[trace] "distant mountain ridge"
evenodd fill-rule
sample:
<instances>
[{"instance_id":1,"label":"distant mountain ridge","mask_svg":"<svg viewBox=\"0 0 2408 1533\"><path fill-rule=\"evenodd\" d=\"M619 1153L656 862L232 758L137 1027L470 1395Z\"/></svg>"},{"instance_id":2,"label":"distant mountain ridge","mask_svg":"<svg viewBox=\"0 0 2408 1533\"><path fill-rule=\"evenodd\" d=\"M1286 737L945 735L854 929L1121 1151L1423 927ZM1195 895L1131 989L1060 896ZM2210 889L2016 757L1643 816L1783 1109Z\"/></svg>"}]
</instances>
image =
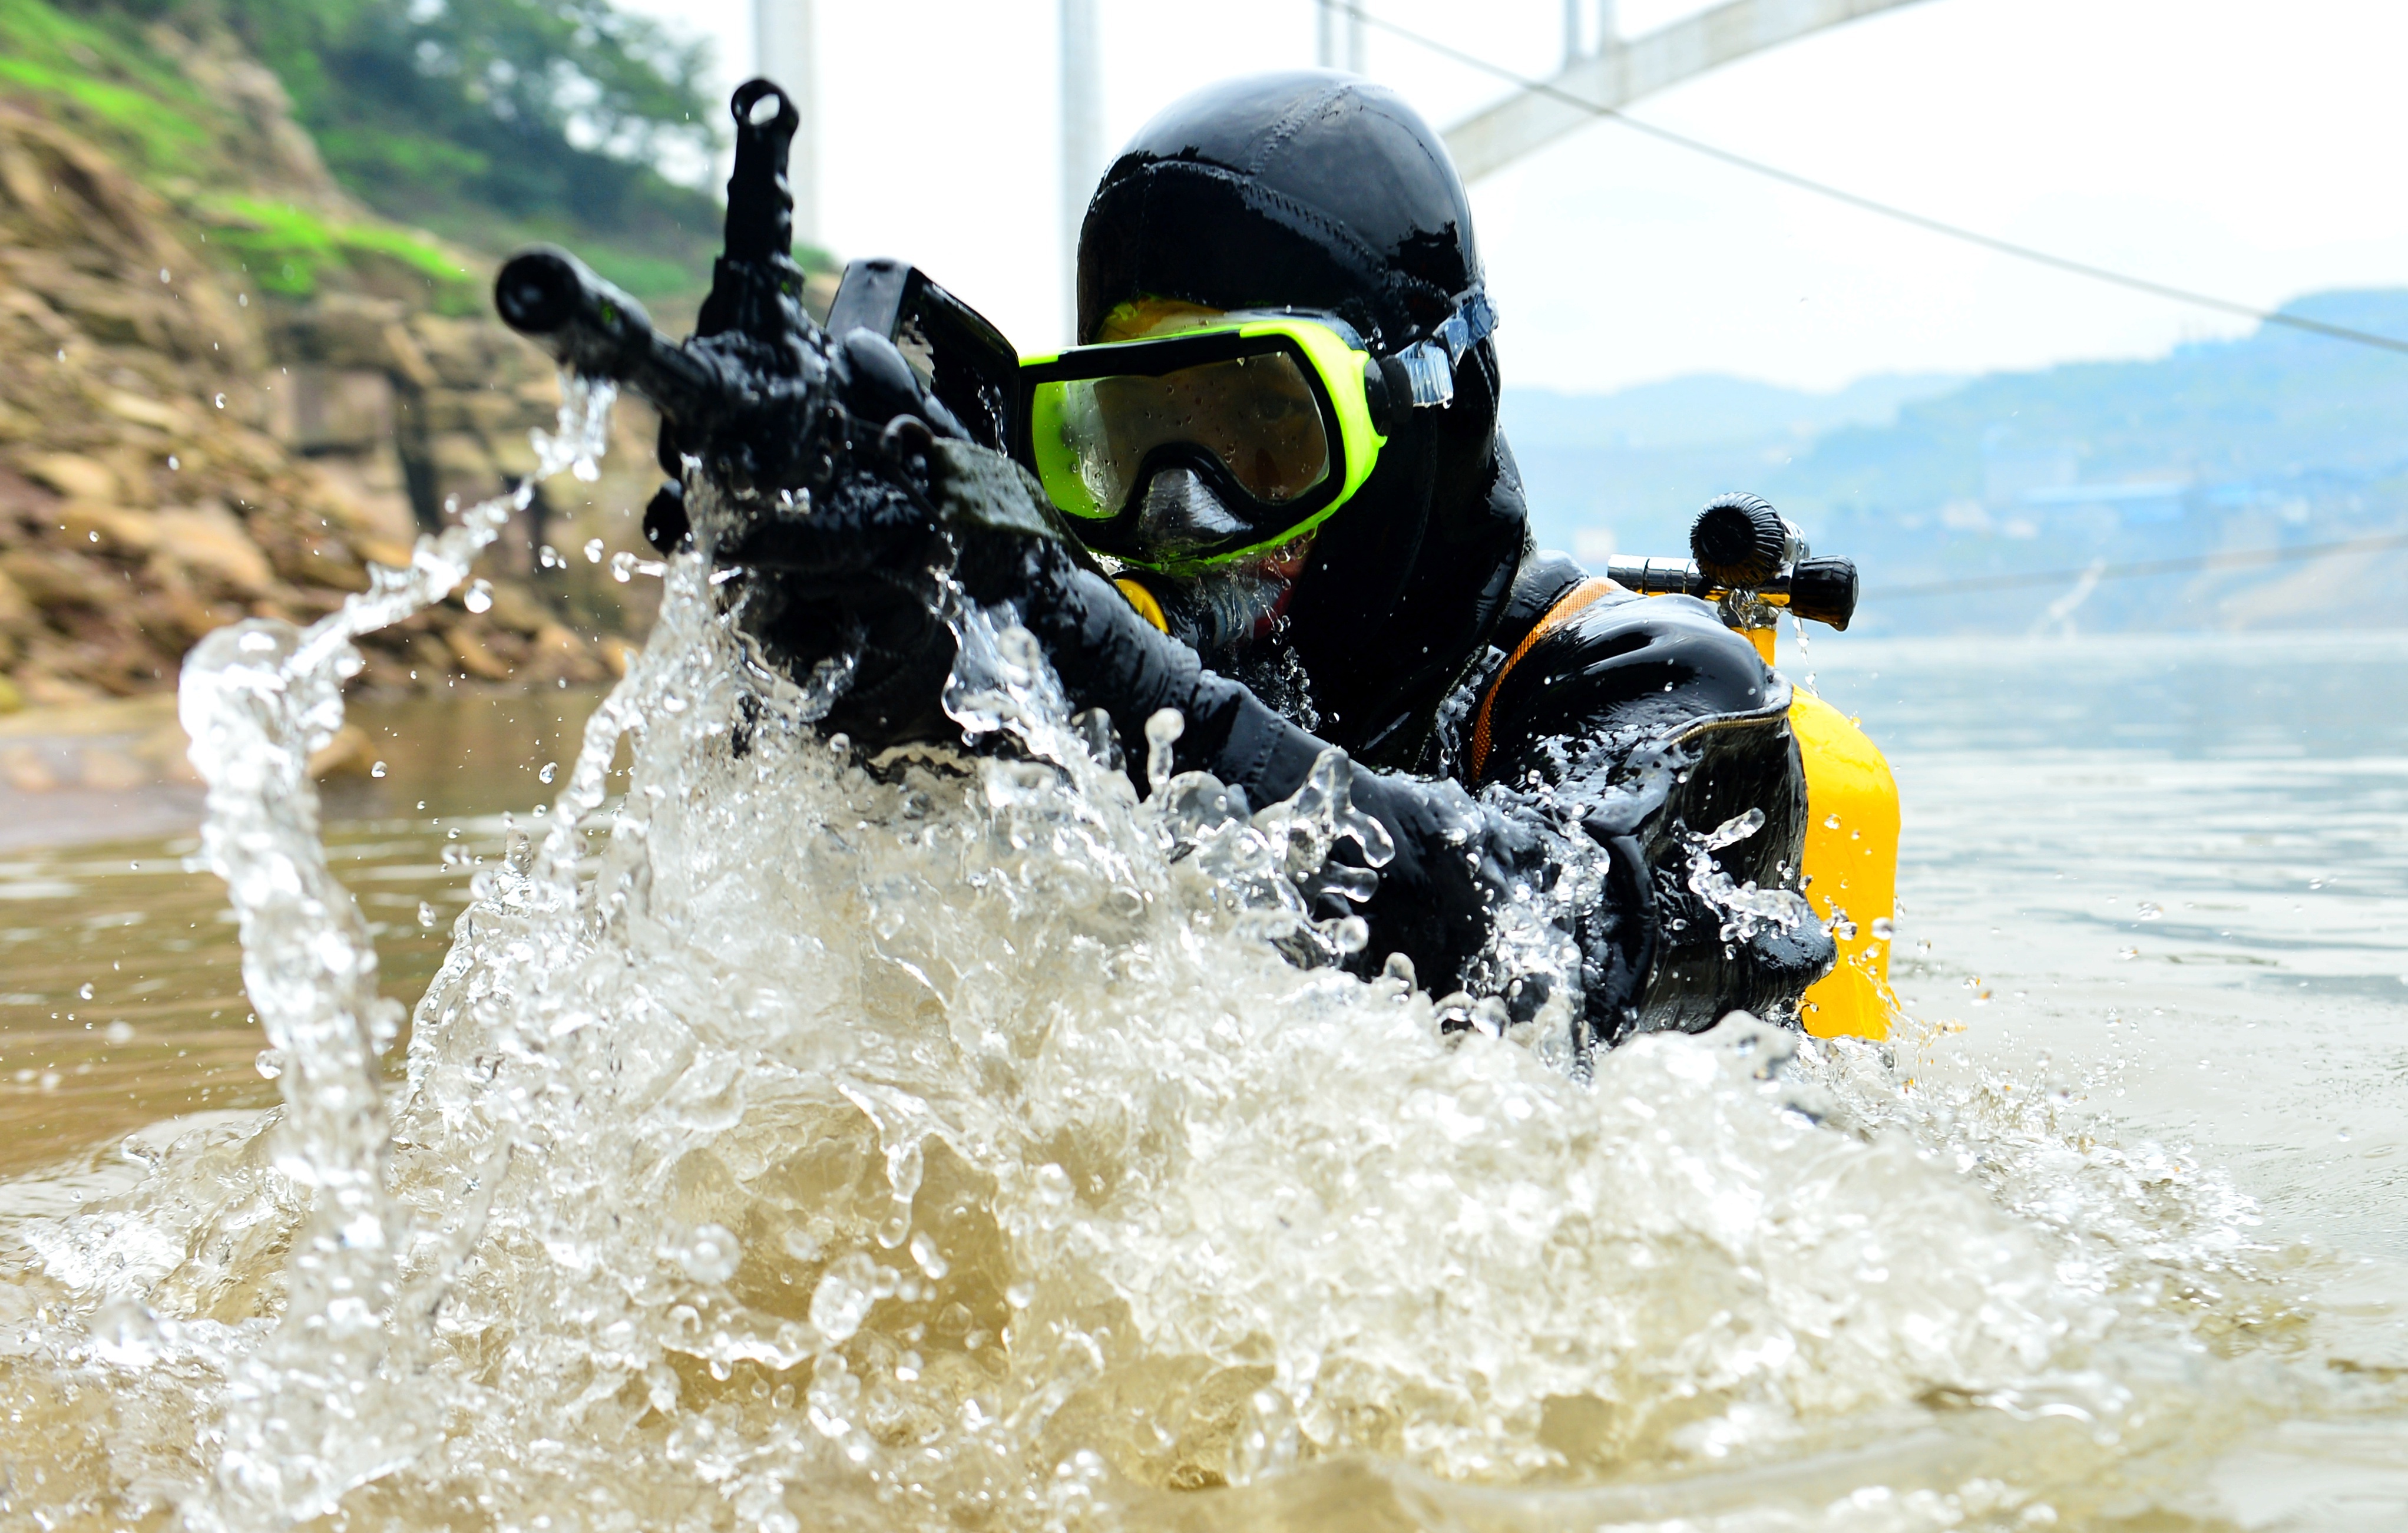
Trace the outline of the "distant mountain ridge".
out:
<instances>
[{"instance_id":1,"label":"distant mountain ridge","mask_svg":"<svg viewBox=\"0 0 2408 1533\"><path fill-rule=\"evenodd\" d=\"M2076 364L1970 379L1883 377L1819 396L1726 377L1685 378L1591 397L1508 389L1502 416L1530 492L1535 529L1542 545L1677 553L1695 508L1716 491L1747 488L1770 497L1825 550L1857 558L1870 592L1925 582L2235 550L2304 546L2408 527L2408 356L2279 325L2237 339L2187 344L2158 359ZM2104 585L2077 598L2081 622L2109 625L2393 623L2390 601L2356 609L2336 596L2408 571L2377 557L2315 567L2298 565ZM1935 602L1867 603L1869 626L1899 628L2024 626L2067 593L2042 588ZM2294 301L2289 313L2408 340L2408 288L2319 293Z\"/></svg>"}]
</instances>

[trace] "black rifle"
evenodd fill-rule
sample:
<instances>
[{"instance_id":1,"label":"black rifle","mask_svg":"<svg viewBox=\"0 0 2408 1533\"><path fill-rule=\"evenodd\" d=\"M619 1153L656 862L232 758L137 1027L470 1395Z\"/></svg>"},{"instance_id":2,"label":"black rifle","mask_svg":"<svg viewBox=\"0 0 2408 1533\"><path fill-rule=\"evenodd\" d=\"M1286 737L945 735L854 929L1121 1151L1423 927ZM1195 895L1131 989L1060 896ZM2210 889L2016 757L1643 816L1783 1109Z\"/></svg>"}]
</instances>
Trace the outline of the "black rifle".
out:
<instances>
[{"instance_id":1,"label":"black rifle","mask_svg":"<svg viewBox=\"0 0 2408 1533\"><path fill-rule=\"evenodd\" d=\"M1016 353L990 323L913 268L884 260L853 263L832 311L834 336L814 322L802 303L804 274L791 257L793 200L785 166L799 114L783 91L761 79L739 87L731 102L737 140L721 255L693 337L675 343L654 328L641 305L561 249L538 246L511 257L495 279L495 305L502 320L570 369L627 386L661 411L660 466L670 476L647 512L647 532L665 552L684 537L683 477L692 458L725 494L736 524L714 529L724 548L746 542L757 511L806 491L822 496L851 467L895 478L890 469L935 435L999 448L1008 440ZM858 328L921 352L928 380L893 365L901 351L844 345Z\"/></svg>"},{"instance_id":2,"label":"black rifle","mask_svg":"<svg viewBox=\"0 0 2408 1533\"><path fill-rule=\"evenodd\" d=\"M1032 537L1063 545L1073 564L1086 563L1036 484L1002 456L1016 402L1017 354L990 323L910 266L880 260L851 265L823 330L802 306L804 274L792 258L792 198L785 161L799 115L783 91L757 79L735 92L736 159L728 188L724 245L693 337L676 343L658 332L637 302L559 249L540 246L512 256L495 279L495 304L501 319L576 373L623 383L660 410L662 485L645 513L646 536L665 553L694 535L720 573L714 594L771 661L800 681L824 661L849 661L852 676L824 722L867 748L949 733L939 707L954 644L939 614L939 575L1006 569ZM708 492L689 506L688 486Z\"/></svg>"}]
</instances>

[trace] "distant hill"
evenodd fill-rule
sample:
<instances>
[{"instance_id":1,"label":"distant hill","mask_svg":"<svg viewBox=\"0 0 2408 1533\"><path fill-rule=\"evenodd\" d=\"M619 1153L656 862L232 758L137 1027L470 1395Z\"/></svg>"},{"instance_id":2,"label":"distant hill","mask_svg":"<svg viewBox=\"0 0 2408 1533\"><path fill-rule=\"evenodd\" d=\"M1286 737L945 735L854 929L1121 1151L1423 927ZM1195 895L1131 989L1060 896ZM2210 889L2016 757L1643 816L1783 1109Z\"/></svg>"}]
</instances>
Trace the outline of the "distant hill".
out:
<instances>
[{"instance_id":1,"label":"distant hill","mask_svg":"<svg viewBox=\"0 0 2408 1533\"><path fill-rule=\"evenodd\" d=\"M1846 425L1879 426L1895 421L1902 404L1949 393L1968 380L1952 375L1883 375L1861 380L1831 394L1815 394L1725 375L1700 375L1640 385L1609 394L1583 395L1508 386L1502 408L1502 423L1527 483L1541 541L1552 546L1674 552L1683 546L1688 518L1701 500L1721 490L1748 487L1823 434Z\"/></svg>"},{"instance_id":2,"label":"distant hill","mask_svg":"<svg viewBox=\"0 0 2408 1533\"><path fill-rule=\"evenodd\" d=\"M1678 552L1695 506L1714 492L1740 487L1766 494L1806 529L1819 550L1856 556L1867 578L1869 629L2023 628L2043 620L2104 627L2396 624L2391 581L2408 577L2408 557L2362 556L2100 584L2053 618L2075 585L1882 602L1883 587L2226 551L2316 544L2408 526L2408 357L2282 327L2266 327L2243 339L2186 345L2157 360L2078 364L1971 380L1871 379L1832 395L1809 395L1725 378L1684 379L1591 398L1509 391L1503 417L1531 492L1541 541L1597 552L1610 539L1626 552ZM2408 289L2318 294L2288 305L2291 312L2379 334L2408 337Z\"/></svg>"}]
</instances>

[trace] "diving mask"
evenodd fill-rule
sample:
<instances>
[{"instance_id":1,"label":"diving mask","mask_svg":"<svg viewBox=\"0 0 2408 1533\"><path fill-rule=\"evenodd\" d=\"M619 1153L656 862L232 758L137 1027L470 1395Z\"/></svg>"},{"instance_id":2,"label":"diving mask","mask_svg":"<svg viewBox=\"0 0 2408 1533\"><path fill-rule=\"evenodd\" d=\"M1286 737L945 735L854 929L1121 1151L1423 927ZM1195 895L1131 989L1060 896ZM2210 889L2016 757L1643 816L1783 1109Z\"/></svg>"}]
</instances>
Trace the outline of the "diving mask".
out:
<instances>
[{"instance_id":1,"label":"diving mask","mask_svg":"<svg viewBox=\"0 0 2408 1533\"><path fill-rule=\"evenodd\" d=\"M1412 403L1412 380L1394 358L1383 364L1339 321L1299 315L1230 315L1170 336L1093 345L1023 362L1019 374L1021 452L1055 505L1081 523L1082 538L1095 551L1142 567L1179 573L1226 564L1301 539L1350 499L1371 475L1394 406Z\"/></svg>"}]
</instances>

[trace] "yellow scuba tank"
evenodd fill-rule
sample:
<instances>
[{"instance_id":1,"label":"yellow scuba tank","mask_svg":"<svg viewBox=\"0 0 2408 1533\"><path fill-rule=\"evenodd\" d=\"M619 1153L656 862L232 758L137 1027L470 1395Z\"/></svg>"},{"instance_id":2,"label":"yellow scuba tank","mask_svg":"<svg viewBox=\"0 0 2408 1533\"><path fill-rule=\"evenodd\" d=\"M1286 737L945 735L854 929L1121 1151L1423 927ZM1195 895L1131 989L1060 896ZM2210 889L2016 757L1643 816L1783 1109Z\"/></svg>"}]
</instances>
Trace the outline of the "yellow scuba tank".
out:
<instances>
[{"instance_id":1,"label":"yellow scuba tank","mask_svg":"<svg viewBox=\"0 0 2408 1533\"><path fill-rule=\"evenodd\" d=\"M1789 715L1807 779L1809 817L1802 861L1806 898L1817 916L1830 923L1839 958L1832 972L1807 990L1801 1007L1805 1030L1817 1037L1852 1036L1875 1039L1886 1038L1898 1003L1887 981L1901 812L1896 782L1884 755L1855 722L1812 693L1798 689Z\"/></svg>"},{"instance_id":2,"label":"yellow scuba tank","mask_svg":"<svg viewBox=\"0 0 2408 1533\"><path fill-rule=\"evenodd\" d=\"M1900 819L1897 784L1884 755L1855 722L1818 696L1798 687L1788 716L1807 779L1808 818L1801 868L1809 908L1830 925L1839 958L1832 971L1806 991L1801 1009L1804 1027L1812 1036L1885 1039L1899 1008L1887 980ZM1855 612L1857 579L1852 561L1810 557L1799 532L1756 496L1726 495L1709 504L1691 530L1692 560L1614 558L1606 572L1618 585L1648 595L1684 594L1716 601L1725 622L1752 639L1768 666L1775 663L1774 623L1782 609L1844 630Z\"/></svg>"}]
</instances>

